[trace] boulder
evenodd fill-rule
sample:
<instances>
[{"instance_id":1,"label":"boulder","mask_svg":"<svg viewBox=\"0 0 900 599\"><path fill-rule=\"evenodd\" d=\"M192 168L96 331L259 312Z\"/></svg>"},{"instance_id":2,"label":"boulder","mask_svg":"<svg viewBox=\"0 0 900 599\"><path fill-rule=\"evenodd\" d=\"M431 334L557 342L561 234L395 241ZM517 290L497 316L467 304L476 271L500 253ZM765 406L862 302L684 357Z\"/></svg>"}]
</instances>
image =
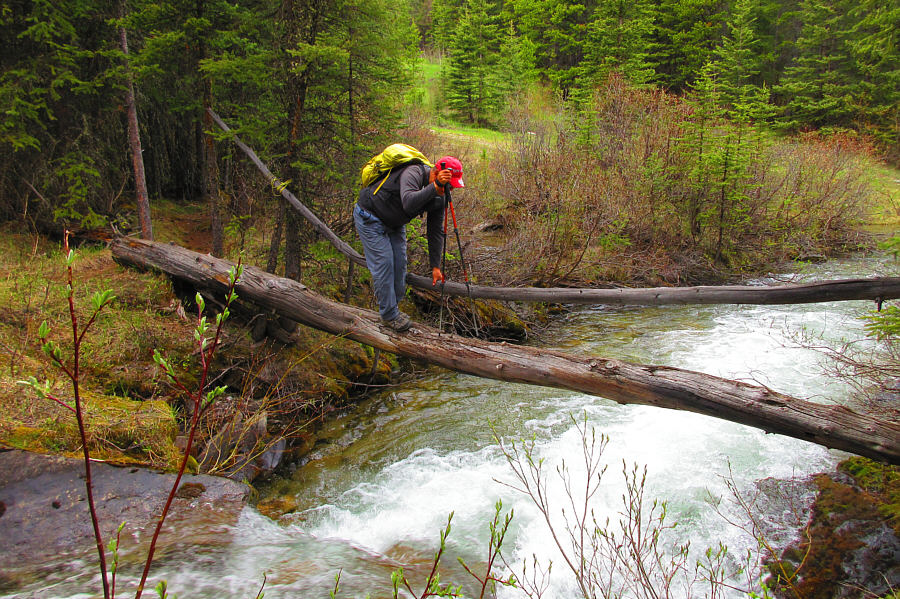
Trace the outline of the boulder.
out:
<instances>
[{"instance_id":1,"label":"boulder","mask_svg":"<svg viewBox=\"0 0 900 599\"><path fill-rule=\"evenodd\" d=\"M73 556L96 554L94 535L86 498L84 464L79 459L10 450L0 452L0 505L4 506L0 519L0 578L0 587L4 586L3 578ZM121 534L121 550L126 553L147 546L176 475L144 469L92 462L93 494L105 544L110 541L120 523L127 523ZM165 546L167 536L219 538L221 543L230 540L227 531L237 520L248 499L249 486L228 479L205 475L184 474L159 541Z\"/></svg>"}]
</instances>

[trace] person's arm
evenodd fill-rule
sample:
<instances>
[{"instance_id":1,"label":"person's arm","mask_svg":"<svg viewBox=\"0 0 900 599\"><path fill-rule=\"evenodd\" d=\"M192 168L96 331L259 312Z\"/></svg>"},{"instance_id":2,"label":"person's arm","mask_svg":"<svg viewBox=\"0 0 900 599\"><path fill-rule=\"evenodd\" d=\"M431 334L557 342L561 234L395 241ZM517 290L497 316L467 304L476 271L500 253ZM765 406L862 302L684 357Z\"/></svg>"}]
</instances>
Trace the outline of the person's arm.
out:
<instances>
[{"instance_id":1,"label":"person's arm","mask_svg":"<svg viewBox=\"0 0 900 599\"><path fill-rule=\"evenodd\" d=\"M405 168L400 178L400 197L403 210L410 218L422 213L438 193L436 186L428 180L427 170L417 165Z\"/></svg>"}]
</instances>

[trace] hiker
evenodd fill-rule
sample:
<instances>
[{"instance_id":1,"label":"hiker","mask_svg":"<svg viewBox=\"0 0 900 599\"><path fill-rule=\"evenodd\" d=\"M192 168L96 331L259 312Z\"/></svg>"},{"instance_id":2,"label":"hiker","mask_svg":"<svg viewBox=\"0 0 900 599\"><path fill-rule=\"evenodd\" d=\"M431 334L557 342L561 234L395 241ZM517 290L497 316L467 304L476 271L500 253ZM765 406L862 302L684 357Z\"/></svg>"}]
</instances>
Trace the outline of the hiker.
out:
<instances>
[{"instance_id":1,"label":"hiker","mask_svg":"<svg viewBox=\"0 0 900 599\"><path fill-rule=\"evenodd\" d=\"M400 332L409 329L412 323L409 316L399 310L398 303L406 294L407 252L406 224L419 215L427 212L427 239L433 286L445 280L439 266L444 248L443 220L445 215L444 185L449 184L456 188L464 187L461 162L453 157L447 156L440 159L433 167L418 163L406 165L392 170L361 190L354 208L354 221L364 249L367 266L372 275L374 288L382 321L393 330Z\"/></svg>"}]
</instances>

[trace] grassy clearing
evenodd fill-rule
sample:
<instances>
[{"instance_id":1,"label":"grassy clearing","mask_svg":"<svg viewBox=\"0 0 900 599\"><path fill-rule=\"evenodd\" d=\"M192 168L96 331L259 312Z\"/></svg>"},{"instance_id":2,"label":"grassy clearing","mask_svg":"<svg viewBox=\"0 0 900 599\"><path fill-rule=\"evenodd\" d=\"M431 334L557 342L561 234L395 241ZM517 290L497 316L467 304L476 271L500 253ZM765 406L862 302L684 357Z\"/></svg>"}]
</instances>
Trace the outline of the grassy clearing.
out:
<instances>
[{"instance_id":1,"label":"grassy clearing","mask_svg":"<svg viewBox=\"0 0 900 599\"><path fill-rule=\"evenodd\" d=\"M414 97L420 98L422 107L432 116L431 121L441 124L432 128L440 137L446 140L451 144L455 141L483 148L494 147L510 139L507 134L491 129L470 126L456 122L443 110L440 96L441 88L442 65L439 60L424 58L420 62L421 67L416 88L413 93Z\"/></svg>"},{"instance_id":2,"label":"grassy clearing","mask_svg":"<svg viewBox=\"0 0 900 599\"><path fill-rule=\"evenodd\" d=\"M873 204L869 217L869 224L877 226L900 226L900 170L887 166L882 163L870 162L869 168L871 184L873 191Z\"/></svg>"}]
</instances>

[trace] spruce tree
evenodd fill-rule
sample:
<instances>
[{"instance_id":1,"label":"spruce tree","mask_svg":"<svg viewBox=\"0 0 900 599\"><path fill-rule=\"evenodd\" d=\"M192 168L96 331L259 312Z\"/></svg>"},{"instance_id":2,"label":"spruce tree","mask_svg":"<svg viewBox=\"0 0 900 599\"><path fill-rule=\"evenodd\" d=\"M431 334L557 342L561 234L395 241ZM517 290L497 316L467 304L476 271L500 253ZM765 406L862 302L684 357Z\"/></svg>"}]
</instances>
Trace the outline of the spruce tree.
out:
<instances>
[{"instance_id":1,"label":"spruce tree","mask_svg":"<svg viewBox=\"0 0 900 599\"><path fill-rule=\"evenodd\" d=\"M500 7L492 0L468 0L466 7L455 29L451 42L451 48L445 94L447 104L457 116L470 123L489 126L501 107L507 80L512 75L501 62L500 45Z\"/></svg>"},{"instance_id":2,"label":"spruce tree","mask_svg":"<svg viewBox=\"0 0 900 599\"><path fill-rule=\"evenodd\" d=\"M898 27L900 23L900 0L862 0L854 5L850 16L855 22L847 44L859 76L853 101L859 129L872 134L894 159L900 158L900 49L898 45Z\"/></svg>"},{"instance_id":3,"label":"spruce tree","mask_svg":"<svg viewBox=\"0 0 900 599\"><path fill-rule=\"evenodd\" d=\"M650 82L654 76L654 72L648 61L648 49L653 29L652 8L647 0L600 0L594 9L593 17L587 28L587 34L584 55L584 59L578 67L578 86L589 89L598 82L605 80L611 70L618 70L633 84L639 85Z\"/></svg>"},{"instance_id":4,"label":"spruce tree","mask_svg":"<svg viewBox=\"0 0 900 599\"><path fill-rule=\"evenodd\" d=\"M750 0L737 0L728 23L728 32L714 52L711 67L717 74L722 103L726 106L734 108L738 102L755 95L748 88L755 86L753 82L761 70L762 57L760 53L760 45L753 26L755 19L751 13L755 3Z\"/></svg>"},{"instance_id":5,"label":"spruce tree","mask_svg":"<svg viewBox=\"0 0 900 599\"><path fill-rule=\"evenodd\" d=\"M654 21L656 25L653 34L653 42L649 49L650 62L656 73L656 81L674 91L685 91L695 80L702 69L710 60L714 49L720 42L727 17L727 3L722 0L654 0Z\"/></svg>"},{"instance_id":6,"label":"spruce tree","mask_svg":"<svg viewBox=\"0 0 900 599\"><path fill-rule=\"evenodd\" d=\"M124 123L117 112L122 100L117 87L121 66L117 58L117 33L112 23L116 15L116 5L98 0L61 0L54 2L13 2L0 5L0 126L0 218L20 218L26 214L30 224L44 230L59 231L59 220L72 225L94 226L102 224L106 215L117 207L114 201L129 170L127 153L120 150L125 146ZM107 140L119 140L119 146L111 145Z\"/></svg>"},{"instance_id":7,"label":"spruce tree","mask_svg":"<svg viewBox=\"0 0 900 599\"><path fill-rule=\"evenodd\" d=\"M512 9L518 26L534 48L540 74L553 83L565 99L573 87L578 75L576 68L583 61L586 39L586 30L592 14L595 2L575 3L564 0L511 0Z\"/></svg>"},{"instance_id":8,"label":"spruce tree","mask_svg":"<svg viewBox=\"0 0 900 599\"><path fill-rule=\"evenodd\" d=\"M848 44L848 36L851 25L851 2L847 0L802 0L798 15L803 25L796 43L797 58L787 67L781 82L774 91L784 105L782 124L791 130L806 127L846 127L851 124L854 112L853 85L856 75Z\"/></svg>"},{"instance_id":9,"label":"spruce tree","mask_svg":"<svg viewBox=\"0 0 900 599\"><path fill-rule=\"evenodd\" d=\"M430 11L431 19L430 28L426 35L425 41L427 47L432 49L441 55L448 53L451 48L453 35L457 24L466 7L466 0L433 0Z\"/></svg>"}]
</instances>

